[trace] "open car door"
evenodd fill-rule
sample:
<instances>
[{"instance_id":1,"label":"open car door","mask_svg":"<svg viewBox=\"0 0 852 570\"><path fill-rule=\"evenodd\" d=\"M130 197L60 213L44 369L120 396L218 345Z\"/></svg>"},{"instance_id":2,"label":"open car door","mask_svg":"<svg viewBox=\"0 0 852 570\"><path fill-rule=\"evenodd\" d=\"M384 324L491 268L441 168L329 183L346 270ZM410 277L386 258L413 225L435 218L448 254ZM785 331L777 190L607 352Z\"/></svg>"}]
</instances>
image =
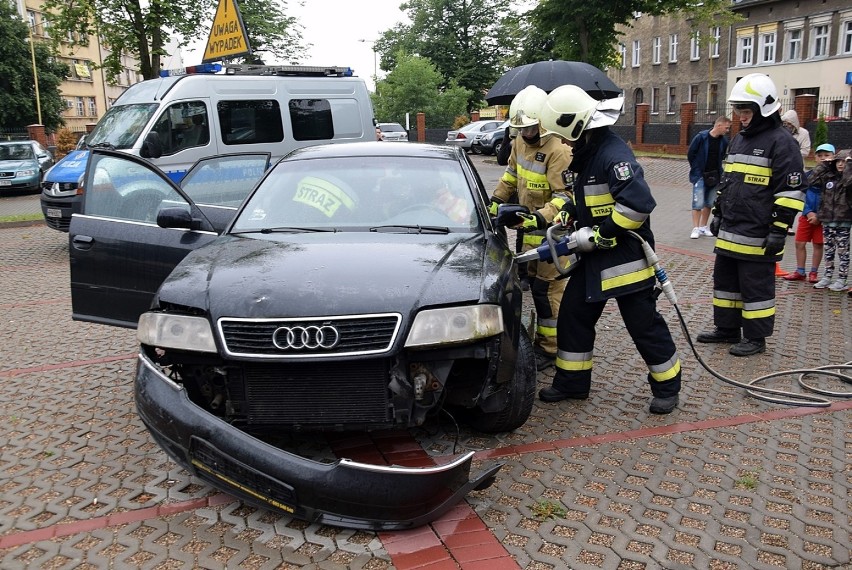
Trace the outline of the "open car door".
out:
<instances>
[{"instance_id":1,"label":"open car door","mask_svg":"<svg viewBox=\"0 0 852 570\"><path fill-rule=\"evenodd\" d=\"M82 213L73 215L69 232L72 315L73 319L134 328L140 314L148 309L158 288L176 265L191 251L215 239L231 221L239 205L269 166L269 153L226 155L202 160L189 171L183 182L192 195L173 182L165 173L145 160L128 154L104 149L92 149L83 182L84 194ZM158 216L165 227L158 225ZM174 223L177 218L185 222Z\"/></svg>"}]
</instances>

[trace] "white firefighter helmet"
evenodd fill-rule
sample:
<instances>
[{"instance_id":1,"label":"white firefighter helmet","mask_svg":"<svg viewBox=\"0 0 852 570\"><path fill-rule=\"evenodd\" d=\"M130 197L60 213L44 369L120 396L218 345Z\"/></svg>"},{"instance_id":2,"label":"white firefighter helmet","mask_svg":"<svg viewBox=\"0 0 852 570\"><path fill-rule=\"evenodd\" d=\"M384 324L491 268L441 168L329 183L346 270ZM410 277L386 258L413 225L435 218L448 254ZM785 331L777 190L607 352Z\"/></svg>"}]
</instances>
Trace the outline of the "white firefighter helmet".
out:
<instances>
[{"instance_id":1,"label":"white firefighter helmet","mask_svg":"<svg viewBox=\"0 0 852 570\"><path fill-rule=\"evenodd\" d=\"M510 106L509 114L511 127L519 129L526 127L534 126L540 124L539 117L540 110L547 97L547 93L538 87L531 85L522 89L513 99Z\"/></svg>"},{"instance_id":2,"label":"white firefighter helmet","mask_svg":"<svg viewBox=\"0 0 852 570\"><path fill-rule=\"evenodd\" d=\"M587 127L600 102L589 95L582 89L574 85L563 85L555 89L548 95L540 115L542 127L548 131L552 132L569 141L576 141Z\"/></svg>"},{"instance_id":3,"label":"white firefighter helmet","mask_svg":"<svg viewBox=\"0 0 852 570\"><path fill-rule=\"evenodd\" d=\"M754 73L745 76L738 80L734 86L727 101L733 104L740 104L753 103L757 105L763 117L768 117L779 109L781 105L778 100L777 89L774 83L767 75L759 73Z\"/></svg>"}]
</instances>

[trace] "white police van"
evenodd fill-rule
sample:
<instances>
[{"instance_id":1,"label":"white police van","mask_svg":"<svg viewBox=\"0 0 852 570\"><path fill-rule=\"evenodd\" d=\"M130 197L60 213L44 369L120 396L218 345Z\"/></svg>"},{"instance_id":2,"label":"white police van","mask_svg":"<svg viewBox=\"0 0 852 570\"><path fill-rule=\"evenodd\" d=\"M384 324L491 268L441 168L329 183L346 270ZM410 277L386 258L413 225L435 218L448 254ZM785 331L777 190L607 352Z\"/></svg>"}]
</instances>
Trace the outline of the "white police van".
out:
<instances>
[{"instance_id":1,"label":"white police van","mask_svg":"<svg viewBox=\"0 0 852 570\"><path fill-rule=\"evenodd\" d=\"M134 84L124 92L86 137L85 146L120 150L146 158L177 182L197 160L224 153L269 152L273 162L297 148L323 143L375 141L375 123L371 101L364 80L354 76L349 67L273 66L233 65L206 64L174 72L163 72L163 77ZM67 232L72 212L79 212L80 202L78 182L86 167L88 150L73 150L46 174L42 187L41 204L47 225Z\"/></svg>"}]
</instances>

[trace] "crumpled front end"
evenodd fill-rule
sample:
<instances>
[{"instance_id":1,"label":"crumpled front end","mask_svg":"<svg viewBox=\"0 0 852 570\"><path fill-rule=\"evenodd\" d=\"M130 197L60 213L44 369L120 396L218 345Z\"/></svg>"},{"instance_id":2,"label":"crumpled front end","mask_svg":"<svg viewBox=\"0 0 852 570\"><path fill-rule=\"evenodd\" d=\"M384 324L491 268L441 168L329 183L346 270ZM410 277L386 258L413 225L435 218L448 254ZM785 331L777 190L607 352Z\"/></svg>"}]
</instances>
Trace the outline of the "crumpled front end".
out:
<instances>
[{"instance_id":1,"label":"crumpled front end","mask_svg":"<svg viewBox=\"0 0 852 570\"><path fill-rule=\"evenodd\" d=\"M495 464L473 478L470 474L473 451L442 465L422 468L364 464L346 459L325 463L308 459L265 443L206 412L191 402L184 388L173 382L144 354L140 354L135 387L135 396L138 413L158 444L181 465L195 475L222 490L258 506L274 509L308 521L331 525L372 530L399 530L417 527L438 518L472 490L485 488L492 483L502 464Z\"/></svg>"}]
</instances>

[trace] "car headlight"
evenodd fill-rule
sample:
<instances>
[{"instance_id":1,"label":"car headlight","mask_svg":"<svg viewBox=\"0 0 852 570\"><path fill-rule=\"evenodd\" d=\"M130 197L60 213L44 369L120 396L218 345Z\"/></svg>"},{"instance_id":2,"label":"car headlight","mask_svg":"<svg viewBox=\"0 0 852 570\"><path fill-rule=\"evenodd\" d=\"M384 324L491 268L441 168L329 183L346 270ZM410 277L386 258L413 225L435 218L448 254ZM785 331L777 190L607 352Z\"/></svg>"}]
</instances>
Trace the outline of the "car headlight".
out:
<instances>
[{"instance_id":1,"label":"car headlight","mask_svg":"<svg viewBox=\"0 0 852 570\"><path fill-rule=\"evenodd\" d=\"M216 353L217 350L210 325L207 319L200 317L151 312L141 314L137 328L137 337L140 343L161 348L170 348L191 351Z\"/></svg>"},{"instance_id":2,"label":"car headlight","mask_svg":"<svg viewBox=\"0 0 852 570\"><path fill-rule=\"evenodd\" d=\"M20 177L26 177L33 176L37 173L35 169L28 169L26 170L19 170L16 174Z\"/></svg>"},{"instance_id":3,"label":"car headlight","mask_svg":"<svg viewBox=\"0 0 852 570\"><path fill-rule=\"evenodd\" d=\"M406 348L425 347L466 342L498 335L504 331L502 313L498 305L477 305L426 310L417 314L405 344Z\"/></svg>"}]
</instances>

